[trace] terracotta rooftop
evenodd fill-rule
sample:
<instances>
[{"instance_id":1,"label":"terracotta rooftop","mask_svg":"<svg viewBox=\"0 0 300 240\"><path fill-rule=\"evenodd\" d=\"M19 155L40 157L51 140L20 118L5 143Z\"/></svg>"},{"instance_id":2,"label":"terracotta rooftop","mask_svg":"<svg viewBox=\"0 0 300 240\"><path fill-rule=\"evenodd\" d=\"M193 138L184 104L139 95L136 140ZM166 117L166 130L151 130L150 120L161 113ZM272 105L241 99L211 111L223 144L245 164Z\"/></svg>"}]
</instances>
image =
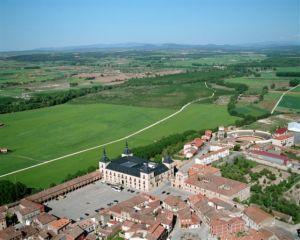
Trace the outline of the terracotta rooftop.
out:
<instances>
[{"instance_id":1,"label":"terracotta rooftop","mask_svg":"<svg viewBox=\"0 0 300 240\"><path fill-rule=\"evenodd\" d=\"M162 224L169 225L169 226L172 225L173 221L174 215L171 211L167 210L162 210L162 212L161 210L157 216L157 219L160 219L160 221Z\"/></svg>"},{"instance_id":2,"label":"terracotta rooftop","mask_svg":"<svg viewBox=\"0 0 300 240\"><path fill-rule=\"evenodd\" d=\"M172 207L178 207L178 209L181 209L186 207L188 205L182 201L180 197L178 197L170 195L168 196L162 201L166 204Z\"/></svg>"},{"instance_id":3,"label":"terracotta rooftop","mask_svg":"<svg viewBox=\"0 0 300 240\"><path fill-rule=\"evenodd\" d=\"M279 128L274 132L277 134L283 134L289 130L286 128Z\"/></svg>"},{"instance_id":4,"label":"terracotta rooftop","mask_svg":"<svg viewBox=\"0 0 300 240\"><path fill-rule=\"evenodd\" d=\"M200 147L204 144L203 140L200 138L196 138L192 141L192 145L193 144L197 147L199 148Z\"/></svg>"},{"instance_id":5,"label":"terracotta rooftop","mask_svg":"<svg viewBox=\"0 0 300 240\"><path fill-rule=\"evenodd\" d=\"M292 135L279 135L281 136L274 137L274 139L282 141L283 140L284 140L288 139L292 137Z\"/></svg>"},{"instance_id":6,"label":"terracotta rooftop","mask_svg":"<svg viewBox=\"0 0 300 240\"><path fill-rule=\"evenodd\" d=\"M152 240L152 239L154 240L155 239L159 239L164 232L165 230L163 226L158 222L152 226L149 230L149 232L148 230L150 236L147 236L147 239Z\"/></svg>"},{"instance_id":7,"label":"terracotta rooftop","mask_svg":"<svg viewBox=\"0 0 300 240\"><path fill-rule=\"evenodd\" d=\"M206 197L203 195L199 193L199 194L192 195L188 197L189 202L192 204L194 204L205 199L208 200L207 197Z\"/></svg>"},{"instance_id":8,"label":"terracotta rooftop","mask_svg":"<svg viewBox=\"0 0 300 240\"><path fill-rule=\"evenodd\" d=\"M290 159L286 156L273 153L271 153L266 151L252 150L253 151L249 151L253 154L264 156L273 158L280 159L284 161L286 161Z\"/></svg>"},{"instance_id":9,"label":"terracotta rooftop","mask_svg":"<svg viewBox=\"0 0 300 240\"><path fill-rule=\"evenodd\" d=\"M273 216L259 208L259 207L253 205L246 208L245 207L244 214L246 215L251 219L257 224L261 224L263 222L272 218L273 218Z\"/></svg>"},{"instance_id":10,"label":"terracotta rooftop","mask_svg":"<svg viewBox=\"0 0 300 240\"><path fill-rule=\"evenodd\" d=\"M271 240L269 239L273 236L272 232L269 231L264 229L261 229L257 231L250 229L250 230L246 232L245 231L243 235L238 235L235 233L229 233L226 235L222 235L224 236L220 239L223 240Z\"/></svg>"},{"instance_id":11,"label":"terracotta rooftop","mask_svg":"<svg viewBox=\"0 0 300 240\"><path fill-rule=\"evenodd\" d=\"M195 186L200 188L205 189L230 197L244 189L248 188L247 184L233 180L219 176L213 175L198 176L197 174L190 176L186 181L187 184Z\"/></svg>"},{"instance_id":12,"label":"terracotta rooftop","mask_svg":"<svg viewBox=\"0 0 300 240\"><path fill-rule=\"evenodd\" d=\"M26 215L33 212L38 211L43 211L44 207L42 204L39 204L32 201L26 199L22 199L20 202L19 206L17 206L17 210L23 215Z\"/></svg>"},{"instance_id":13,"label":"terracotta rooftop","mask_svg":"<svg viewBox=\"0 0 300 240\"><path fill-rule=\"evenodd\" d=\"M138 195L133 197L125 201L119 203L109 208L109 212L117 214L121 214L121 212L130 212L134 211L134 207L137 206L142 205L147 202L147 204L151 204L151 203L156 201L158 199L154 197L154 196L146 194L140 194Z\"/></svg>"},{"instance_id":14,"label":"terracotta rooftop","mask_svg":"<svg viewBox=\"0 0 300 240\"><path fill-rule=\"evenodd\" d=\"M52 229L56 229L58 230L64 227L70 223L70 220L69 219L61 218L63 219L56 220L50 223L49 225Z\"/></svg>"},{"instance_id":15,"label":"terracotta rooftop","mask_svg":"<svg viewBox=\"0 0 300 240\"><path fill-rule=\"evenodd\" d=\"M220 169L207 165L197 164L192 165L189 169L188 173L190 174L188 175L198 174L202 175L213 174L220 173Z\"/></svg>"},{"instance_id":16,"label":"terracotta rooftop","mask_svg":"<svg viewBox=\"0 0 300 240\"><path fill-rule=\"evenodd\" d=\"M78 236L79 238L82 234L83 236L84 230L83 231L80 227L76 226L72 228L71 228L66 231L67 239L69 238L72 239L78 239Z\"/></svg>"},{"instance_id":17,"label":"terracotta rooftop","mask_svg":"<svg viewBox=\"0 0 300 240\"><path fill-rule=\"evenodd\" d=\"M22 235L21 231L17 230L13 227L9 227L1 231L0 232L0 239L3 240L20 239L21 239Z\"/></svg>"},{"instance_id":18,"label":"terracotta rooftop","mask_svg":"<svg viewBox=\"0 0 300 240\"><path fill-rule=\"evenodd\" d=\"M30 225L28 226L24 226L19 230L21 231L24 238L27 239L28 239L39 232L39 229L36 228Z\"/></svg>"},{"instance_id":19,"label":"terracotta rooftop","mask_svg":"<svg viewBox=\"0 0 300 240\"><path fill-rule=\"evenodd\" d=\"M42 213L37 216L37 220L43 225L47 224L56 220L58 219L54 216L50 214L46 213Z\"/></svg>"},{"instance_id":20,"label":"terracotta rooftop","mask_svg":"<svg viewBox=\"0 0 300 240\"><path fill-rule=\"evenodd\" d=\"M85 229L95 224L94 223L91 219L85 219L81 221L76 223L77 225L83 229Z\"/></svg>"}]
</instances>

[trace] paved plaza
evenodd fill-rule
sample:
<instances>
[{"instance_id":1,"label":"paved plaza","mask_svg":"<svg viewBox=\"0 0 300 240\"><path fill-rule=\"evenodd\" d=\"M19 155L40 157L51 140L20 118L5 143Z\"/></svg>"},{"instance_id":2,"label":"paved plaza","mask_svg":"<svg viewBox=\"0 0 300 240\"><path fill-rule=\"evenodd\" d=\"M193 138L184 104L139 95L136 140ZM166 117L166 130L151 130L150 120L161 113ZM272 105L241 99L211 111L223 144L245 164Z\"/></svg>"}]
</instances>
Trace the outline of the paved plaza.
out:
<instances>
[{"instance_id":1,"label":"paved plaza","mask_svg":"<svg viewBox=\"0 0 300 240\"><path fill-rule=\"evenodd\" d=\"M97 213L94 211L101 208L107 208L109 203L116 204L116 201L120 202L128 199L138 194L136 190L134 193L128 192L126 188L120 192L114 191L111 187L100 181L94 183L67 194L65 198L58 198L58 200L53 200L46 203L48 207L52 209L50 213L61 218L64 217L75 220L79 220L79 218L86 218L92 216Z\"/></svg>"}]
</instances>

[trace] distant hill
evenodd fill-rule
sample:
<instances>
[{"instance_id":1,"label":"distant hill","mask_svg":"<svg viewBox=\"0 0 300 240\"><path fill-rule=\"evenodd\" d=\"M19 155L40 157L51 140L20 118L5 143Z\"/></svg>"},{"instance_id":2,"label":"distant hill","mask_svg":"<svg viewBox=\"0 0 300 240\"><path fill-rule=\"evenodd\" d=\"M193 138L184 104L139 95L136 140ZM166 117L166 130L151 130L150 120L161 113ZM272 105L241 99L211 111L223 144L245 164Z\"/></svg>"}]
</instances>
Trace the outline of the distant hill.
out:
<instances>
[{"instance_id":1,"label":"distant hill","mask_svg":"<svg viewBox=\"0 0 300 240\"><path fill-rule=\"evenodd\" d=\"M13 55L28 54L58 52L93 52L102 51L113 52L118 51L141 50L147 51L164 50L185 50L208 51L217 51L215 52L224 51L258 51L262 52L277 51L295 51L300 52L300 42L296 41L291 41L289 42L286 41L282 42L264 42L235 45L223 44L225 45L209 44L188 44L166 43L161 44L141 43L129 43L107 44L97 44L76 46L56 47L51 47L39 48L30 50L18 51L0 52L0 56L8 56Z\"/></svg>"}]
</instances>

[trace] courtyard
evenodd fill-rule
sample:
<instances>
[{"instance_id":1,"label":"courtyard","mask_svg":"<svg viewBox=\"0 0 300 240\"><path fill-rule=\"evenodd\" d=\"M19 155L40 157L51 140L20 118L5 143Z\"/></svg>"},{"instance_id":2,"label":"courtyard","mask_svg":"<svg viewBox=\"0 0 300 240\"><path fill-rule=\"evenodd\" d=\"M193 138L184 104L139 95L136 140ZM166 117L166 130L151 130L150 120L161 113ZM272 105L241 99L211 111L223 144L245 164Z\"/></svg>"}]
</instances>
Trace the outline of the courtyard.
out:
<instances>
[{"instance_id":1,"label":"courtyard","mask_svg":"<svg viewBox=\"0 0 300 240\"><path fill-rule=\"evenodd\" d=\"M51 209L50 213L56 216L61 218L65 217L76 221L90 217L96 214L96 210L109 207L109 206L128 199L138 194L138 192L136 191L129 192L128 189L124 189L121 193L114 190L109 186L101 181L98 181L94 183L67 194L64 196L48 202L45 204Z\"/></svg>"}]
</instances>

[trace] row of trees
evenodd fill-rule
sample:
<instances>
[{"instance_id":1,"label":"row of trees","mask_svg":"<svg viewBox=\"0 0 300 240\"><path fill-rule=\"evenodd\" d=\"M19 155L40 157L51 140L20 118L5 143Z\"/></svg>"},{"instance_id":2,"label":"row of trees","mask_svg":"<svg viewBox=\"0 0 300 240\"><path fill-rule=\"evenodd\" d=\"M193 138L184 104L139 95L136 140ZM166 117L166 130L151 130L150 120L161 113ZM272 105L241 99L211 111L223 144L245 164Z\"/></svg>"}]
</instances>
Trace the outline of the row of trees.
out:
<instances>
[{"instance_id":1,"label":"row of trees","mask_svg":"<svg viewBox=\"0 0 300 240\"><path fill-rule=\"evenodd\" d=\"M136 155L142 158L148 159L152 159L158 162L160 162L162 157L165 155L172 155L178 152L183 147L184 143L196 137L198 137L203 134L205 130L201 130L197 131L193 130L189 130L179 134L176 134L170 135L159 140L154 143L136 148L132 149L135 155Z\"/></svg>"},{"instance_id":2,"label":"row of trees","mask_svg":"<svg viewBox=\"0 0 300 240\"><path fill-rule=\"evenodd\" d=\"M300 77L300 72L276 72L276 76L283 77Z\"/></svg>"},{"instance_id":3,"label":"row of trees","mask_svg":"<svg viewBox=\"0 0 300 240\"><path fill-rule=\"evenodd\" d=\"M19 99L4 97L0 99L0 114L5 113L22 111L39 108L52 106L65 103L71 100L91 93L95 93L103 90L112 88L112 86L103 86L97 85L99 86L95 86L87 88L71 89L67 91L60 91L52 93L48 93L38 94L34 95L31 99Z\"/></svg>"}]
</instances>

